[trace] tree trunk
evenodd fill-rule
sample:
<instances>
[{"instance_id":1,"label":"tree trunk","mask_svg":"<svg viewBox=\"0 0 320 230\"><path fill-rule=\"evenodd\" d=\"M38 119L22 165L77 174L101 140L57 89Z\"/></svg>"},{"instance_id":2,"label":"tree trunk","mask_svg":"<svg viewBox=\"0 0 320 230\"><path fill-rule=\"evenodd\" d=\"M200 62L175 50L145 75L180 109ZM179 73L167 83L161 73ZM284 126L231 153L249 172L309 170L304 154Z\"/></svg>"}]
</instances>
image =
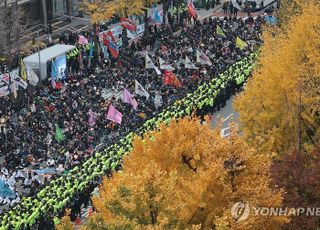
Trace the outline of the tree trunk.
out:
<instances>
[{"instance_id":1,"label":"tree trunk","mask_svg":"<svg viewBox=\"0 0 320 230\"><path fill-rule=\"evenodd\" d=\"M122 46L125 48L127 48L129 44L127 34L127 29L123 28L122 33Z\"/></svg>"},{"instance_id":2,"label":"tree trunk","mask_svg":"<svg viewBox=\"0 0 320 230\"><path fill-rule=\"evenodd\" d=\"M122 44L123 48L127 48L128 44L127 30L128 29L124 28L123 27L121 36L122 40ZM126 11L125 16L127 19L128 17L128 15Z\"/></svg>"},{"instance_id":3,"label":"tree trunk","mask_svg":"<svg viewBox=\"0 0 320 230\"><path fill-rule=\"evenodd\" d=\"M166 24L166 17L167 13L169 6L168 8L168 3L169 2L165 1L163 3L163 24Z\"/></svg>"},{"instance_id":4,"label":"tree trunk","mask_svg":"<svg viewBox=\"0 0 320 230\"><path fill-rule=\"evenodd\" d=\"M72 7L71 2L73 0L66 0L66 9L67 13L66 11L67 15L71 15L72 11Z\"/></svg>"},{"instance_id":5,"label":"tree trunk","mask_svg":"<svg viewBox=\"0 0 320 230\"><path fill-rule=\"evenodd\" d=\"M177 12L177 18L176 16L177 20L177 24L181 23L180 22L180 11L179 13L180 9L178 6L177 10L176 14Z\"/></svg>"}]
</instances>

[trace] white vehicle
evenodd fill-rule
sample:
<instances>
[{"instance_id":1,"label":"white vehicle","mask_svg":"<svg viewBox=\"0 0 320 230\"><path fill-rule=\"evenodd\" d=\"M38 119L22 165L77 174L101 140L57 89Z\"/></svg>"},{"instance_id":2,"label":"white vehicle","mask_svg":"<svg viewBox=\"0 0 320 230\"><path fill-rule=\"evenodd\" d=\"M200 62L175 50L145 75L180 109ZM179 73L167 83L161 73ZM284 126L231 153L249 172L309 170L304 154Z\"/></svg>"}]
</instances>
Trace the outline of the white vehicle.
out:
<instances>
[{"instance_id":1,"label":"white vehicle","mask_svg":"<svg viewBox=\"0 0 320 230\"><path fill-rule=\"evenodd\" d=\"M250 3L249 4L249 7L254 11L263 10L261 9L267 8L271 6L272 6L276 7L277 3L277 0L232 0L232 5L240 10L244 10L247 3L246 2Z\"/></svg>"}]
</instances>

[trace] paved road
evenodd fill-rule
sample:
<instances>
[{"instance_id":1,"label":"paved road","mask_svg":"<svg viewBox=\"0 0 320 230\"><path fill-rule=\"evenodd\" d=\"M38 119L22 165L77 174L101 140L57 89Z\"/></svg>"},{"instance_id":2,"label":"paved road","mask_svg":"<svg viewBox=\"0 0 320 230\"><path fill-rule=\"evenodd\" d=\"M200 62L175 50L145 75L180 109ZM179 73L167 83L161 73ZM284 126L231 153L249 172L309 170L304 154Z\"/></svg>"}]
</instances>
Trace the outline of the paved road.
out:
<instances>
[{"instance_id":1,"label":"paved road","mask_svg":"<svg viewBox=\"0 0 320 230\"><path fill-rule=\"evenodd\" d=\"M227 134L228 128L230 123L233 122L237 124L239 124L239 114L236 112L235 111L233 105L233 101L234 97L231 97L226 103L225 107L221 108L220 111L218 111L211 115L213 116L212 121L211 123L212 127L216 127L217 123L222 121L222 133Z\"/></svg>"}]
</instances>

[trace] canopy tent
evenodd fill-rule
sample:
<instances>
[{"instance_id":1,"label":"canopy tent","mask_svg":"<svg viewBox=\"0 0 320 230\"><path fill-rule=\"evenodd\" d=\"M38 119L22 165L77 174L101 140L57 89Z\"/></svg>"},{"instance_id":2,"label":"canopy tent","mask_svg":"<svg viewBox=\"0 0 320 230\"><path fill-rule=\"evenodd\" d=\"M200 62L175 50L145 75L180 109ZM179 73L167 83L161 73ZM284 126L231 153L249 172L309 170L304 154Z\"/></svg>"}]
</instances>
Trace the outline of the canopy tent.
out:
<instances>
[{"instance_id":1,"label":"canopy tent","mask_svg":"<svg viewBox=\"0 0 320 230\"><path fill-rule=\"evenodd\" d=\"M77 47L74 47L76 46L58 44L40 51L40 61L41 75L39 78L44 81L47 77L47 62L52 60L52 59L69 51ZM25 64L27 65L34 70L38 72L39 70L39 56L38 52L35 53L25 58L24 59Z\"/></svg>"}]
</instances>

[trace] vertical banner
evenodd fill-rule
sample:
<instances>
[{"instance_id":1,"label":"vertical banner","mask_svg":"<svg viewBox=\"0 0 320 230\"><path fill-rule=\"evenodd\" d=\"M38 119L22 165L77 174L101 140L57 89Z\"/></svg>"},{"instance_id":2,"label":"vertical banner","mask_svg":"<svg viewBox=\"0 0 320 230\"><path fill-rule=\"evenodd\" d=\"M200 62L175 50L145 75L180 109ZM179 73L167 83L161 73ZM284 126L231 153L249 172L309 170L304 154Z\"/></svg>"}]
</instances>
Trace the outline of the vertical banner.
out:
<instances>
[{"instance_id":1,"label":"vertical banner","mask_svg":"<svg viewBox=\"0 0 320 230\"><path fill-rule=\"evenodd\" d=\"M150 9L148 9L148 17L150 21L150 24L162 24L163 22L163 4L154 4L152 8Z\"/></svg>"},{"instance_id":2,"label":"vertical banner","mask_svg":"<svg viewBox=\"0 0 320 230\"><path fill-rule=\"evenodd\" d=\"M61 79L65 79L66 76L65 75L67 66L66 61L66 55L64 54L57 56L54 61L55 67L57 71L57 77L58 75Z\"/></svg>"}]
</instances>

